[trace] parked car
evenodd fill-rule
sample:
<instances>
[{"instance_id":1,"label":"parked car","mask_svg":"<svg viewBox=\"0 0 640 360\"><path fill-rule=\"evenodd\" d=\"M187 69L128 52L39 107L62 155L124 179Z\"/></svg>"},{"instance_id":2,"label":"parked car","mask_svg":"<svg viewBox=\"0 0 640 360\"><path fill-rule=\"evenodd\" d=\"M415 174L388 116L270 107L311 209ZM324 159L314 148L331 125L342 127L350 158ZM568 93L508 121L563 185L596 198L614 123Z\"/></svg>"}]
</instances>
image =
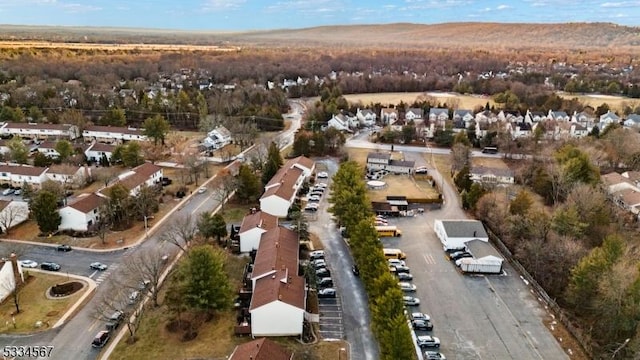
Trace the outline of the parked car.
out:
<instances>
[{"instance_id":1,"label":"parked car","mask_svg":"<svg viewBox=\"0 0 640 360\"><path fill-rule=\"evenodd\" d=\"M91 345L95 348L102 348L107 343L110 338L110 332L107 330L103 330L99 332L98 333L94 338Z\"/></svg>"},{"instance_id":2,"label":"parked car","mask_svg":"<svg viewBox=\"0 0 640 360\"><path fill-rule=\"evenodd\" d=\"M402 273L404 272L397 273L396 271L396 275L399 281L409 281L413 280L413 276L409 273Z\"/></svg>"},{"instance_id":3,"label":"parked car","mask_svg":"<svg viewBox=\"0 0 640 360\"><path fill-rule=\"evenodd\" d=\"M425 351L423 359L426 360L446 360L446 359L445 355L437 351Z\"/></svg>"},{"instance_id":4,"label":"parked car","mask_svg":"<svg viewBox=\"0 0 640 360\"><path fill-rule=\"evenodd\" d=\"M325 254L323 250L315 250L317 251L312 251L309 255L312 260L320 259L324 259L324 256Z\"/></svg>"},{"instance_id":5,"label":"parked car","mask_svg":"<svg viewBox=\"0 0 640 360\"><path fill-rule=\"evenodd\" d=\"M14 189L10 188L6 188L8 189L3 190L2 195L6 196L10 195L14 193Z\"/></svg>"},{"instance_id":6,"label":"parked car","mask_svg":"<svg viewBox=\"0 0 640 360\"><path fill-rule=\"evenodd\" d=\"M207 188L203 186L198 189L198 193L202 193L201 194L206 192L207 190Z\"/></svg>"},{"instance_id":7,"label":"parked car","mask_svg":"<svg viewBox=\"0 0 640 360\"><path fill-rule=\"evenodd\" d=\"M316 195L312 195L307 198L309 202L310 201L314 202L318 202L322 199L318 196Z\"/></svg>"},{"instance_id":8,"label":"parked car","mask_svg":"<svg viewBox=\"0 0 640 360\"><path fill-rule=\"evenodd\" d=\"M318 191L314 190L309 193L309 196L313 196L321 198L323 196L323 192Z\"/></svg>"},{"instance_id":9,"label":"parked car","mask_svg":"<svg viewBox=\"0 0 640 360\"><path fill-rule=\"evenodd\" d=\"M430 316L424 313L420 312L414 312L409 315L409 316L412 321L415 320L420 320L429 321L431 320Z\"/></svg>"},{"instance_id":10,"label":"parked car","mask_svg":"<svg viewBox=\"0 0 640 360\"><path fill-rule=\"evenodd\" d=\"M336 296L336 291L334 288L328 287L329 288L325 288L318 290L318 298L335 298Z\"/></svg>"},{"instance_id":11,"label":"parked car","mask_svg":"<svg viewBox=\"0 0 640 360\"><path fill-rule=\"evenodd\" d=\"M328 277L326 277L318 279L317 284L319 288L326 288L333 287L334 285L332 278Z\"/></svg>"},{"instance_id":12,"label":"parked car","mask_svg":"<svg viewBox=\"0 0 640 360\"><path fill-rule=\"evenodd\" d=\"M51 262L44 262L40 264L40 268L44 270L51 271L59 271L61 267L60 266L59 264Z\"/></svg>"},{"instance_id":13,"label":"parked car","mask_svg":"<svg viewBox=\"0 0 640 360\"><path fill-rule=\"evenodd\" d=\"M467 251L468 253L468 247L467 249L466 245L463 245L459 247L449 248L444 248L444 251L449 254L450 254L461 251Z\"/></svg>"},{"instance_id":14,"label":"parked car","mask_svg":"<svg viewBox=\"0 0 640 360\"><path fill-rule=\"evenodd\" d=\"M417 345L421 348L439 348L440 346L440 342L439 338L433 336L427 335L423 335L421 336L417 336Z\"/></svg>"},{"instance_id":15,"label":"parked car","mask_svg":"<svg viewBox=\"0 0 640 360\"><path fill-rule=\"evenodd\" d=\"M323 259L317 259L312 261L313 266L317 269L322 268L326 268L326 261Z\"/></svg>"},{"instance_id":16,"label":"parked car","mask_svg":"<svg viewBox=\"0 0 640 360\"><path fill-rule=\"evenodd\" d=\"M316 177L321 179L325 178L328 178L329 177L328 173L323 171L324 172L319 172Z\"/></svg>"},{"instance_id":17,"label":"parked car","mask_svg":"<svg viewBox=\"0 0 640 360\"><path fill-rule=\"evenodd\" d=\"M62 244L57 246L57 251L67 252L72 251L72 247L70 245L64 244Z\"/></svg>"},{"instance_id":18,"label":"parked car","mask_svg":"<svg viewBox=\"0 0 640 360\"><path fill-rule=\"evenodd\" d=\"M310 203L305 206L304 211L312 212L316 212L318 209L318 204L316 203Z\"/></svg>"},{"instance_id":19,"label":"parked car","mask_svg":"<svg viewBox=\"0 0 640 360\"><path fill-rule=\"evenodd\" d=\"M115 310L107 319L107 321L112 323L116 324L116 327L121 323L124 318L124 314L122 311L118 310Z\"/></svg>"},{"instance_id":20,"label":"parked car","mask_svg":"<svg viewBox=\"0 0 640 360\"><path fill-rule=\"evenodd\" d=\"M422 166L414 169L414 173L419 174L427 174L428 172L428 168L424 166Z\"/></svg>"},{"instance_id":21,"label":"parked car","mask_svg":"<svg viewBox=\"0 0 640 360\"><path fill-rule=\"evenodd\" d=\"M452 253L450 256L450 258L453 262L454 261L464 258L469 258L474 256L469 252L464 251L460 251L461 252Z\"/></svg>"},{"instance_id":22,"label":"parked car","mask_svg":"<svg viewBox=\"0 0 640 360\"><path fill-rule=\"evenodd\" d=\"M316 277L321 278L326 277L330 277L331 273L330 272L327 268L320 268L316 270Z\"/></svg>"},{"instance_id":23,"label":"parked car","mask_svg":"<svg viewBox=\"0 0 640 360\"><path fill-rule=\"evenodd\" d=\"M94 270L104 271L107 270L108 266L102 263L98 262L94 262L90 264L90 268Z\"/></svg>"},{"instance_id":24,"label":"parked car","mask_svg":"<svg viewBox=\"0 0 640 360\"><path fill-rule=\"evenodd\" d=\"M320 186L320 184L317 184L319 185L315 185L312 189L312 192L319 192L324 193L325 189L326 191L326 186Z\"/></svg>"},{"instance_id":25,"label":"parked car","mask_svg":"<svg viewBox=\"0 0 640 360\"><path fill-rule=\"evenodd\" d=\"M388 261L389 265L396 266L406 266L406 264L404 260L394 259L388 259Z\"/></svg>"},{"instance_id":26,"label":"parked car","mask_svg":"<svg viewBox=\"0 0 640 360\"><path fill-rule=\"evenodd\" d=\"M399 282L398 285L402 291L407 292L415 292L417 288L416 285L410 283L404 282Z\"/></svg>"},{"instance_id":27,"label":"parked car","mask_svg":"<svg viewBox=\"0 0 640 360\"><path fill-rule=\"evenodd\" d=\"M32 260L20 260L19 263L23 268L36 268L38 267L38 263Z\"/></svg>"},{"instance_id":28,"label":"parked car","mask_svg":"<svg viewBox=\"0 0 640 360\"><path fill-rule=\"evenodd\" d=\"M420 300L418 298L410 296L403 296L403 301L405 306L417 306L420 304Z\"/></svg>"},{"instance_id":29,"label":"parked car","mask_svg":"<svg viewBox=\"0 0 640 360\"><path fill-rule=\"evenodd\" d=\"M325 188L329 185L327 183L323 183L319 182L321 183L316 183L315 187L321 187L327 189Z\"/></svg>"},{"instance_id":30,"label":"parked car","mask_svg":"<svg viewBox=\"0 0 640 360\"><path fill-rule=\"evenodd\" d=\"M137 301L140 295L139 291L135 290L131 292L128 297L128 303L131 304L135 304Z\"/></svg>"},{"instance_id":31,"label":"parked car","mask_svg":"<svg viewBox=\"0 0 640 360\"><path fill-rule=\"evenodd\" d=\"M413 319L412 324L413 329L417 330L432 331L433 329L433 324L428 320L414 320Z\"/></svg>"},{"instance_id":32,"label":"parked car","mask_svg":"<svg viewBox=\"0 0 640 360\"><path fill-rule=\"evenodd\" d=\"M22 194L22 190L20 189L15 189L14 193L13 194L17 196L21 195Z\"/></svg>"},{"instance_id":33,"label":"parked car","mask_svg":"<svg viewBox=\"0 0 640 360\"><path fill-rule=\"evenodd\" d=\"M398 265L396 266L390 265L389 268L392 273L410 273L410 268L406 266Z\"/></svg>"}]
</instances>

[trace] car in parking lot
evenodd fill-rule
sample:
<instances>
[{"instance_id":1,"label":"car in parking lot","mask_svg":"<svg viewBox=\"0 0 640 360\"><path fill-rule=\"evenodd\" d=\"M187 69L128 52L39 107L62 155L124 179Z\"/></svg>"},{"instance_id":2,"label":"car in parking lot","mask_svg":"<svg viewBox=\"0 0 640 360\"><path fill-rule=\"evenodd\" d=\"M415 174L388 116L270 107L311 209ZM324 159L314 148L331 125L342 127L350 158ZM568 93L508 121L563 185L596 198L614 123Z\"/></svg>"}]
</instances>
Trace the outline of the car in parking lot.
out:
<instances>
[{"instance_id":1,"label":"car in parking lot","mask_svg":"<svg viewBox=\"0 0 640 360\"><path fill-rule=\"evenodd\" d=\"M330 271L326 268L320 268L316 270L316 277L320 278L325 277L330 277Z\"/></svg>"},{"instance_id":2,"label":"car in parking lot","mask_svg":"<svg viewBox=\"0 0 640 360\"><path fill-rule=\"evenodd\" d=\"M396 266L406 266L406 264L404 260L394 259L389 259L387 260L389 264L389 265Z\"/></svg>"},{"instance_id":3,"label":"car in parking lot","mask_svg":"<svg viewBox=\"0 0 640 360\"><path fill-rule=\"evenodd\" d=\"M465 251L460 251L451 254L450 257L451 260L454 261L464 258L469 258L474 256L469 252Z\"/></svg>"},{"instance_id":4,"label":"car in parking lot","mask_svg":"<svg viewBox=\"0 0 640 360\"><path fill-rule=\"evenodd\" d=\"M60 266L59 264L51 262L44 262L40 264L40 268L44 270L51 271L59 271L61 267Z\"/></svg>"},{"instance_id":5,"label":"car in parking lot","mask_svg":"<svg viewBox=\"0 0 640 360\"><path fill-rule=\"evenodd\" d=\"M413 280L413 278L412 274L408 273L402 273L404 272L399 273L395 272L397 273L395 274L399 281L409 281Z\"/></svg>"},{"instance_id":6,"label":"car in parking lot","mask_svg":"<svg viewBox=\"0 0 640 360\"><path fill-rule=\"evenodd\" d=\"M425 351L423 358L425 360L446 360L446 359L445 355L437 351Z\"/></svg>"},{"instance_id":7,"label":"car in parking lot","mask_svg":"<svg viewBox=\"0 0 640 360\"><path fill-rule=\"evenodd\" d=\"M21 195L22 194L22 190L20 189L15 189L14 193L13 194L17 196Z\"/></svg>"},{"instance_id":8,"label":"car in parking lot","mask_svg":"<svg viewBox=\"0 0 640 360\"><path fill-rule=\"evenodd\" d=\"M20 260L19 263L23 268L36 268L38 267L38 263L32 260Z\"/></svg>"},{"instance_id":9,"label":"car in parking lot","mask_svg":"<svg viewBox=\"0 0 640 360\"><path fill-rule=\"evenodd\" d=\"M416 320L420 320L429 321L431 320L430 316L424 313L420 312L412 312L409 316L411 321Z\"/></svg>"},{"instance_id":10,"label":"car in parking lot","mask_svg":"<svg viewBox=\"0 0 640 360\"><path fill-rule=\"evenodd\" d=\"M322 199L318 196L316 195L312 195L307 198L309 202L310 201L314 202L318 202Z\"/></svg>"},{"instance_id":11,"label":"car in parking lot","mask_svg":"<svg viewBox=\"0 0 640 360\"><path fill-rule=\"evenodd\" d=\"M402 291L407 292L415 292L417 288L416 285L405 282L399 282L398 285Z\"/></svg>"},{"instance_id":12,"label":"car in parking lot","mask_svg":"<svg viewBox=\"0 0 640 360\"><path fill-rule=\"evenodd\" d=\"M440 346L440 339L436 337L428 335L420 335L422 336L417 336L417 345L421 348L439 348Z\"/></svg>"},{"instance_id":13,"label":"car in parking lot","mask_svg":"<svg viewBox=\"0 0 640 360\"><path fill-rule=\"evenodd\" d=\"M107 343L110 338L110 332L107 330L103 330L99 332L98 332L94 338L91 345L95 348L102 348Z\"/></svg>"},{"instance_id":14,"label":"car in parking lot","mask_svg":"<svg viewBox=\"0 0 640 360\"><path fill-rule=\"evenodd\" d=\"M123 320L124 318L124 314L121 310L116 310L108 317L107 318L107 328L112 330L117 328Z\"/></svg>"},{"instance_id":15,"label":"car in parking lot","mask_svg":"<svg viewBox=\"0 0 640 360\"><path fill-rule=\"evenodd\" d=\"M399 265L395 266L394 265L390 265L389 268L390 272L395 273L410 273L410 268L406 266Z\"/></svg>"},{"instance_id":16,"label":"car in parking lot","mask_svg":"<svg viewBox=\"0 0 640 360\"><path fill-rule=\"evenodd\" d=\"M135 290L131 292L128 297L128 303L131 304L135 304L137 301L140 295L139 291Z\"/></svg>"},{"instance_id":17,"label":"car in parking lot","mask_svg":"<svg viewBox=\"0 0 640 360\"><path fill-rule=\"evenodd\" d=\"M469 251L466 245L450 248L443 247L444 251L448 254L450 254L461 251Z\"/></svg>"},{"instance_id":18,"label":"car in parking lot","mask_svg":"<svg viewBox=\"0 0 640 360\"><path fill-rule=\"evenodd\" d=\"M317 259L312 261L313 266L317 269L321 268L325 268L326 267L326 263L325 259L321 258L323 259Z\"/></svg>"},{"instance_id":19,"label":"car in parking lot","mask_svg":"<svg viewBox=\"0 0 640 360\"><path fill-rule=\"evenodd\" d=\"M57 251L67 252L72 251L72 249L70 245L64 244L60 244L62 245L58 245L56 249L57 249Z\"/></svg>"},{"instance_id":20,"label":"car in parking lot","mask_svg":"<svg viewBox=\"0 0 640 360\"><path fill-rule=\"evenodd\" d=\"M310 259L313 260L320 259L324 259L324 256L325 254L323 250L315 250L317 251L312 251L309 255Z\"/></svg>"},{"instance_id":21,"label":"car in parking lot","mask_svg":"<svg viewBox=\"0 0 640 360\"><path fill-rule=\"evenodd\" d=\"M312 212L316 212L318 209L318 204L316 203L309 203L305 206L304 211Z\"/></svg>"},{"instance_id":22,"label":"car in parking lot","mask_svg":"<svg viewBox=\"0 0 640 360\"><path fill-rule=\"evenodd\" d=\"M336 296L336 290L333 288L329 287L327 288L323 288L319 290L318 291L318 298L335 298Z\"/></svg>"},{"instance_id":23,"label":"car in parking lot","mask_svg":"<svg viewBox=\"0 0 640 360\"><path fill-rule=\"evenodd\" d=\"M329 185L327 183L319 182L320 183L316 183L314 187L318 187L325 188Z\"/></svg>"},{"instance_id":24,"label":"car in parking lot","mask_svg":"<svg viewBox=\"0 0 640 360\"><path fill-rule=\"evenodd\" d=\"M317 282L317 286L320 288L326 288L333 287L334 285L332 278L328 277L323 277L325 278L319 278Z\"/></svg>"},{"instance_id":25,"label":"car in parking lot","mask_svg":"<svg viewBox=\"0 0 640 360\"><path fill-rule=\"evenodd\" d=\"M94 270L104 271L107 270L108 266L102 263L98 262L94 262L90 264L90 268Z\"/></svg>"},{"instance_id":26,"label":"car in parking lot","mask_svg":"<svg viewBox=\"0 0 640 360\"><path fill-rule=\"evenodd\" d=\"M410 296L403 296L403 302L405 306L417 306L420 304L420 300L418 298Z\"/></svg>"},{"instance_id":27,"label":"car in parking lot","mask_svg":"<svg viewBox=\"0 0 640 360\"><path fill-rule=\"evenodd\" d=\"M418 330L431 331L433 330L433 324L428 320L413 320L412 322L412 326L414 330Z\"/></svg>"},{"instance_id":28,"label":"car in parking lot","mask_svg":"<svg viewBox=\"0 0 640 360\"><path fill-rule=\"evenodd\" d=\"M12 194L14 193L14 189L12 188L8 188L4 190L3 190L2 194L3 196L7 196Z\"/></svg>"},{"instance_id":29,"label":"car in parking lot","mask_svg":"<svg viewBox=\"0 0 640 360\"><path fill-rule=\"evenodd\" d=\"M329 177L328 173L323 171L324 172L319 172L316 177L321 179L325 178L328 178Z\"/></svg>"},{"instance_id":30,"label":"car in parking lot","mask_svg":"<svg viewBox=\"0 0 640 360\"><path fill-rule=\"evenodd\" d=\"M310 192L309 195L312 196L322 197L323 196L323 192L316 190L314 190Z\"/></svg>"}]
</instances>

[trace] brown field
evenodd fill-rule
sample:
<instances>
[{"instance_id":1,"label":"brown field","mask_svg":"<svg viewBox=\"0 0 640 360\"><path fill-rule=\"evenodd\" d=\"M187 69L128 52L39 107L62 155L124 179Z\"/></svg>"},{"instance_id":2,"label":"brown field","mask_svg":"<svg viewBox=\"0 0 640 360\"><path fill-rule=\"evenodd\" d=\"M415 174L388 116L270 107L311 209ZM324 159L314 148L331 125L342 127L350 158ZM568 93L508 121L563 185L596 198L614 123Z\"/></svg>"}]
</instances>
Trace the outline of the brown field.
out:
<instances>
[{"instance_id":1,"label":"brown field","mask_svg":"<svg viewBox=\"0 0 640 360\"><path fill-rule=\"evenodd\" d=\"M406 93L383 93L361 94L349 94L343 96L351 103L355 103L359 102L364 106L375 103L386 105L390 104L395 105L401 102L411 104L419 98L429 98L434 99L442 104L452 105L457 108L468 109L472 110L476 107L481 106L485 106L488 101L491 106L496 105L494 101L488 96L474 95L467 95L451 93L423 92L408 92ZM640 105L640 99L635 99L618 96L606 96L594 95L574 94L558 92L558 95L564 98L569 99L577 98L583 104L592 106L594 108L606 103L614 110L620 112L627 106L634 108Z\"/></svg>"},{"instance_id":2,"label":"brown field","mask_svg":"<svg viewBox=\"0 0 640 360\"><path fill-rule=\"evenodd\" d=\"M76 43L56 42L34 41L0 41L0 49L15 49L22 48L45 49L91 50L108 51L175 51L179 52L188 51L209 51L224 52L239 51L241 47L232 46L198 45L174 44L146 44L142 43L134 44L115 44L93 43Z\"/></svg>"},{"instance_id":3,"label":"brown field","mask_svg":"<svg viewBox=\"0 0 640 360\"><path fill-rule=\"evenodd\" d=\"M489 97L477 95L466 95L449 93L427 92L409 92L405 93L384 93L362 94L349 94L343 96L351 103L355 103L359 102L366 106L373 103L379 103L385 105L391 104L395 105L401 102L410 104L420 98L434 99L442 104L455 105L453 107L473 110L476 106L485 106L488 101L490 106L496 104Z\"/></svg>"},{"instance_id":4,"label":"brown field","mask_svg":"<svg viewBox=\"0 0 640 360\"><path fill-rule=\"evenodd\" d=\"M504 169L509 169L509 166L500 158L493 158L477 157L473 157L471 160L471 165L474 166L481 166L493 168Z\"/></svg>"},{"instance_id":5,"label":"brown field","mask_svg":"<svg viewBox=\"0 0 640 360\"><path fill-rule=\"evenodd\" d=\"M369 190L368 193L370 200L376 202L382 202L386 201L387 196L405 196L408 198L437 198L438 194L435 188L434 188L426 181L419 181L408 175L396 175L390 174L380 180L388 184L386 188L378 190Z\"/></svg>"}]
</instances>

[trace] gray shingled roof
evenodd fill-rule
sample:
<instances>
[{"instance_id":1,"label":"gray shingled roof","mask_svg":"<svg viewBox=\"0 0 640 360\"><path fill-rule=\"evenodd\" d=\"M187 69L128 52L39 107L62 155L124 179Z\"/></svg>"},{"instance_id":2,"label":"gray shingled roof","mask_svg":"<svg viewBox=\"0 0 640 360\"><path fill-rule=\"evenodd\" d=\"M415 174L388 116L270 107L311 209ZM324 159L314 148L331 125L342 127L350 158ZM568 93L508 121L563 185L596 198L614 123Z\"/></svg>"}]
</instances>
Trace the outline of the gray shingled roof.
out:
<instances>
[{"instance_id":1,"label":"gray shingled roof","mask_svg":"<svg viewBox=\"0 0 640 360\"><path fill-rule=\"evenodd\" d=\"M488 238L488 235L481 221L474 220L441 220L447 235L449 238L470 237L484 238Z\"/></svg>"}]
</instances>

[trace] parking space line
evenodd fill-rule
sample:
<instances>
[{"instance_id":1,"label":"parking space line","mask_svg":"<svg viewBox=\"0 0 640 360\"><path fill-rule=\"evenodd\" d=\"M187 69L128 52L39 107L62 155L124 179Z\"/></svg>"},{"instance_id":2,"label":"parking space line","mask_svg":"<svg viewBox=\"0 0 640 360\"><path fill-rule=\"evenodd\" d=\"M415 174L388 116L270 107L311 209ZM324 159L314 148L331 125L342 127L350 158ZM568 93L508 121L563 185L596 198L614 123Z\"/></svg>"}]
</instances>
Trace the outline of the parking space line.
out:
<instances>
[{"instance_id":1,"label":"parking space line","mask_svg":"<svg viewBox=\"0 0 640 360\"><path fill-rule=\"evenodd\" d=\"M436 264L435 258L434 258L432 254L428 253L430 254L424 254L423 257L426 263L429 264L433 265Z\"/></svg>"}]
</instances>

